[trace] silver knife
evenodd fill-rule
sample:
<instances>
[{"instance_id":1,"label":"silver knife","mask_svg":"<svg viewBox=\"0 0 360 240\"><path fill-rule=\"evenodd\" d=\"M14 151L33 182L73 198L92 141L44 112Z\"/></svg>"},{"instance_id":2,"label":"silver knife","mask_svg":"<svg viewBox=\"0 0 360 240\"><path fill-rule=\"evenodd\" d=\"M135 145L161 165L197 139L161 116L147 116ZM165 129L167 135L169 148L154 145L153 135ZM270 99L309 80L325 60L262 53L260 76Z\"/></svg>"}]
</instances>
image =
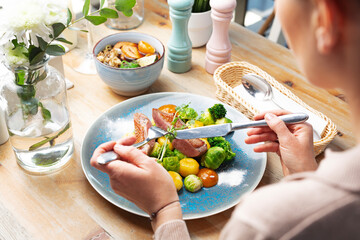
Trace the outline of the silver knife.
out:
<instances>
[{"instance_id":1,"label":"silver knife","mask_svg":"<svg viewBox=\"0 0 360 240\"><path fill-rule=\"evenodd\" d=\"M251 121L243 123L231 123L207 126L189 129L179 130L176 131L175 136L176 139L185 139L204 138L222 136L226 135L233 131L251 127L267 126L266 120L259 120L257 121ZM292 124L304 122L310 117L304 113L295 113L293 114L289 114L278 117L282 120L287 124Z\"/></svg>"}]
</instances>

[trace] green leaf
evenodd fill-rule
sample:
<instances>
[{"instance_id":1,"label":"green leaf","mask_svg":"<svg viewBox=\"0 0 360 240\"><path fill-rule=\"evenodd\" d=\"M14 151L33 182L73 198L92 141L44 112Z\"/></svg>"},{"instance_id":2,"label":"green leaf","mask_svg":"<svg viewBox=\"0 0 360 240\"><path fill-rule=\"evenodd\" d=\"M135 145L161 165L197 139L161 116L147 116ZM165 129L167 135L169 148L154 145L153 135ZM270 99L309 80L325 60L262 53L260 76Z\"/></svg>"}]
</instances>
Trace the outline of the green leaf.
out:
<instances>
[{"instance_id":1,"label":"green leaf","mask_svg":"<svg viewBox=\"0 0 360 240\"><path fill-rule=\"evenodd\" d=\"M133 10L131 9L129 10L121 12L127 17L129 17L133 15Z\"/></svg>"},{"instance_id":2,"label":"green leaf","mask_svg":"<svg viewBox=\"0 0 360 240\"><path fill-rule=\"evenodd\" d=\"M65 54L65 50L63 46L59 45L49 45L47 49L46 48L46 53L53 56L60 56Z\"/></svg>"},{"instance_id":3,"label":"green leaf","mask_svg":"<svg viewBox=\"0 0 360 240\"><path fill-rule=\"evenodd\" d=\"M59 37L61 38L56 38L55 40L68 44L72 45L73 43L69 41L64 38Z\"/></svg>"},{"instance_id":4,"label":"green leaf","mask_svg":"<svg viewBox=\"0 0 360 240\"><path fill-rule=\"evenodd\" d=\"M52 120L51 119L51 114L49 110L45 108L41 102L39 102L39 105L41 109L43 119L46 121Z\"/></svg>"},{"instance_id":5,"label":"green leaf","mask_svg":"<svg viewBox=\"0 0 360 240\"><path fill-rule=\"evenodd\" d=\"M52 25L53 31L54 33L53 38L56 38L65 30L66 26L64 24L60 23L56 23Z\"/></svg>"},{"instance_id":6,"label":"green leaf","mask_svg":"<svg viewBox=\"0 0 360 240\"><path fill-rule=\"evenodd\" d=\"M105 0L100 0L100 9L104 6Z\"/></svg>"},{"instance_id":7,"label":"green leaf","mask_svg":"<svg viewBox=\"0 0 360 240\"><path fill-rule=\"evenodd\" d=\"M69 8L67 10L67 24L68 26L71 22L72 18L72 14Z\"/></svg>"},{"instance_id":8,"label":"green leaf","mask_svg":"<svg viewBox=\"0 0 360 240\"><path fill-rule=\"evenodd\" d=\"M85 18L89 21L94 25L99 25L107 21L107 18L100 16L86 16Z\"/></svg>"},{"instance_id":9,"label":"green leaf","mask_svg":"<svg viewBox=\"0 0 360 240\"><path fill-rule=\"evenodd\" d=\"M85 0L84 4L83 9L82 11L84 16L87 16L89 12L90 6L90 0Z\"/></svg>"},{"instance_id":10,"label":"green leaf","mask_svg":"<svg viewBox=\"0 0 360 240\"><path fill-rule=\"evenodd\" d=\"M31 45L29 48L29 59L30 65L35 65L37 63L42 61L45 53L41 48Z\"/></svg>"},{"instance_id":11,"label":"green leaf","mask_svg":"<svg viewBox=\"0 0 360 240\"><path fill-rule=\"evenodd\" d=\"M103 8L100 10L100 14L102 17L109 18L118 18L118 15L117 11L109 8Z\"/></svg>"},{"instance_id":12,"label":"green leaf","mask_svg":"<svg viewBox=\"0 0 360 240\"><path fill-rule=\"evenodd\" d=\"M128 10L132 10L132 9L135 5L136 4L136 0L116 0L115 3L115 7L118 11L125 12L123 11L128 12L130 11Z\"/></svg>"},{"instance_id":13,"label":"green leaf","mask_svg":"<svg viewBox=\"0 0 360 240\"><path fill-rule=\"evenodd\" d=\"M47 42L43 40L44 39L39 36L36 36L39 44L40 49L43 51L45 50L48 44Z\"/></svg>"},{"instance_id":14,"label":"green leaf","mask_svg":"<svg viewBox=\"0 0 360 240\"><path fill-rule=\"evenodd\" d=\"M79 30L82 32L88 33L88 30Z\"/></svg>"}]
</instances>

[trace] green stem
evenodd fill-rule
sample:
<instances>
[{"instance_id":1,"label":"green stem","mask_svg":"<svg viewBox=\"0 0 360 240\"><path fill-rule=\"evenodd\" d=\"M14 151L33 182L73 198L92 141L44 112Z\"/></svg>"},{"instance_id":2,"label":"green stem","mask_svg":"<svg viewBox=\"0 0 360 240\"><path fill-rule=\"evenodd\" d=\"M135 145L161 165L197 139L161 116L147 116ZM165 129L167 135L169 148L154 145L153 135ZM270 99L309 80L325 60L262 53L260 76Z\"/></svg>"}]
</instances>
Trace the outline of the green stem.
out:
<instances>
[{"instance_id":1,"label":"green stem","mask_svg":"<svg viewBox=\"0 0 360 240\"><path fill-rule=\"evenodd\" d=\"M61 135L65 132L70 128L70 122L69 122L64 129L54 136L50 138L47 138L29 147L29 151L32 151L37 149L49 142L52 142Z\"/></svg>"},{"instance_id":2,"label":"green stem","mask_svg":"<svg viewBox=\"0 0 360 240\"><path fill-rule=\"evenodd\" d=\"M85 16L82 17L76 20L67 26L68 27L69 27L78 22L86 18L85 17ZM90 16L96 13L100 12L101 9L99 9L87 15L89 16L90 14Z\"/></svg>"}]
</instances>

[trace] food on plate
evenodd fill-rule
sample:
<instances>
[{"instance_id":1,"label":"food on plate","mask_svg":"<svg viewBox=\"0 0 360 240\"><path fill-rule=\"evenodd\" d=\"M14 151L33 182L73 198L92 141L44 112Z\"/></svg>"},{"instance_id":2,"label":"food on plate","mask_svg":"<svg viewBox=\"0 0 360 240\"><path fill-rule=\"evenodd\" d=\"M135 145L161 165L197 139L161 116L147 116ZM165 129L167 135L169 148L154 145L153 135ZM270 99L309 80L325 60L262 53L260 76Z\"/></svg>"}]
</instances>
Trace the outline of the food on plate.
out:
<instances>
[{"instance_id":1,"label":"food on plate","mask_svg":"<svg viewBox=\"0 0 360 240\"><path fill-rule=\"evenodd\" d=\"M223 118L217 119L215 122L215 124L222 124L231 123L233 122L229 119L225 117Z\"/></svg>"},{"instance_id":2,"label":"food on plate","mask_svg":"<svg viewBox=\"0 0 360 240\"><path fill-rule=\"evenodd\" d=\"M148 134L148 129L152 126L151 122L148 117L141 113L135 113L134 116L134 128L135 126L134 132L136 139L136 143L138 143L144 141ZM145 154L149 155L152 151L155 144L155 140L152 140L140 148Z\"/></svg>"},{"instance_id":3,"label":"food on plate","mask_svg":"<svg viewBox=\"0 0 360 240\"><path fill-rule=\"evenodd\" d=\"M144 41L139 41L138 46L139 51L144 54L146 55L147 54L154 54L155 52L155 48L148 43Z\"/></svg>"},{"instance_id":4,"label":"food on plate","mask_svg":"<svg viewBox=\"0 0 360 240\"><path fill-rule=\"evenodd\" d=\"M139 43L135 43L131 42L122 41L117 43L113 46L107 45L104 50L100 51L97 56L97 59L101 62L106 64L112 67L121 68L134 68L143 67L151 64L157 61L160 57L159 53L156 52L155 48L148 43L144 41L140 41Z\"/></svg>"},{"instance_id":5,"label":"food on plate","mask_svg":"<svg viewBox=\"0 0 360 240\"><path fill-rule=\"evenodd\" d=\"M206 110L201 116L200 121L201 121L205 124L203 125L212 125L216 123L214 122L220 119L225 118L226 112L227 112L225 108L222 104L215 104L215 105L207 109Z\"/></svg>"},{"instance_id":6,"label":"food on plate","mask_svg":"<svg viewBox=\"0 0 360 240\"><path fill-rule=\"evenodd\" d=\"M160 107L159 108L160 111L168 113L176 113L176 105L171 104L167 104L165 105L164 105Z\"/></svg>"},{"instance_id":7,"label":"food on plate","mask_svg":"<svg viewBox=\"0 0 360 240\"><path fill-rule=\"evenodd\" d=\"M177 191L181 190L182 186L183 188L183 183L182 178L179 174L179 173L172 171L167 172L169 173L172 178L174 183L177 190Z\"/></svg>"},{"instance_id":8,"label":"food on plate","mask_svg":"<svg viewBox=\"0 0 360 240\"><path fill-rule=\"evenodd\" d=\"M185 158L181 160L180 161L180 165L179 172L181 176L186 177L189 175L193 174L194 175L198 174L199 170L199 164L195 159L191 158Z\"/></svg>"},{"instance_id":9,"label":"food on plate","mask_svg":"<svg viewBox=\"0 0 360 240\"><path fill-rule=\"evenodd\" d=\"M236 154L231 150L231 146L229 142L223 137L215 137L211 138L208 138L208 141L211 147L218 146L216 147L220 147L225 150L226 154L225 161L229 161L233 159L234 158Z\"/></svg>"},{"instance_id":10,"label":"food on plate","mask_svg":"<svg viewBox=\"0 0 360 240\"><path fill-rule=\"evenodd\" d=\"M171 151L172 150L174 149L170 140L171 139L169 139L164 136L163 136L159 138L158 137L157 142L161 145L167 144L167 145Z\"/></svg>"},{"instance_id":11,"label":"food on plate","mask_svg":"<svg viewBox=\"0 0 360 240\"><path fill-rule=\"evenodd\" d=\"M178 158L179 157L173 156L169 157L164 157L162 161L162 164L164 168L168 171L173 171L179 173L180 167L180 162Z\"/></svg>"},{"instance_id":12,"label":"food on plate","mask_svg":"<svg viewBox=\"0 0 360 240\"><path fill-rule=\"evenodd\" d=\"M183 187L182 177L184 177L184 185L186 190L192 192L198 191L203 187L211 187L217 184L218 180L218 175L214 170L218 169L225 162L232 160L235 156L230 144L224 137L201 138L195 139L176 139L176 131L180 129L202 127L210 122L203 117L207 114L214 125L217 120L226 121L232 121L225 117L226 110L222 104L216 104L212 107L207 109L200 115L192 108L187 103L180 106L171 104L168 104L152 109L152 121L142 113L136 113L134 116L136 142L141 142L147 137L148 129L154 125L170 133L155 140L151 141L140 149L148 155L157 159L157 162L161 164L170 174L178 191Z\"/></svg>"},{"instance_id":13,"label":"food on plate","mask_svg":"<svg viewBox=\"0 0 360 240\"><path fill-rule=\"evenodd\" d=\"M184 185L185 189L191 192L196 192L200 190L203 186L203 184L200 178L197 176L193 174L189 175L184 179Z\"/></svg>"},{"instance_id":14,"label":"food on plate","mask_svg":"<svg viewBox=\"0 0 360 240\"><path fill-rule=\"evenodd\" d=\"M226 157L226 153L224 149L220 147L214 146L216 147L212 147L202 156L201 161L201 165L211 169L215 170L220 167L220 166L224 161Z\"/></svg>"},{"instance_id":15,"label":"food on plate","mask_svg":"<svg viewBox=\"0 0 360 240\"><path fill-rule=\"evenodd\" d=\"M214 170L207 168L201 168L197 175L202 181L203 185L203 187L208 188L209 188L216 185L218 181L218 174Z\"/></svg>"}]
</instances>

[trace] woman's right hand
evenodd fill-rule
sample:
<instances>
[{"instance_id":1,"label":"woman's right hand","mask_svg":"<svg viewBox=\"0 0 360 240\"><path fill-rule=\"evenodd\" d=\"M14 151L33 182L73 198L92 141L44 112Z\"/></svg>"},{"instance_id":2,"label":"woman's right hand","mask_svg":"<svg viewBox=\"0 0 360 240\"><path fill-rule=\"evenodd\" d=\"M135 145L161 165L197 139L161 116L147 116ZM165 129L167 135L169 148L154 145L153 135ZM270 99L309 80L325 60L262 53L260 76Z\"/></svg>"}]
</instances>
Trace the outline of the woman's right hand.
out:
<instances>
[{"instance_id":1,"label":"woman's right hand","mask_svg":"<svg viewBox=\"0 0 360 240\"><path fill-rule=\"evenodd\" d=\"M294 173L306 171L312 171L317 169L317 165L313 148L313 129L311 125L307 123L293 124L288 126L281 120L277 116L288 114L291 112L280 110L276 110L271 112L265 112L258 115L254 116L254 120L258 120L265 119L269 127L258 127L250 129L247 133L249 137L244 141L248 144L252 144L262 142L266 142L260 145L259 145L254 148L254 152L276 152L280 157L284 175L288 175Z\"/></svg>"}]
</instances>

